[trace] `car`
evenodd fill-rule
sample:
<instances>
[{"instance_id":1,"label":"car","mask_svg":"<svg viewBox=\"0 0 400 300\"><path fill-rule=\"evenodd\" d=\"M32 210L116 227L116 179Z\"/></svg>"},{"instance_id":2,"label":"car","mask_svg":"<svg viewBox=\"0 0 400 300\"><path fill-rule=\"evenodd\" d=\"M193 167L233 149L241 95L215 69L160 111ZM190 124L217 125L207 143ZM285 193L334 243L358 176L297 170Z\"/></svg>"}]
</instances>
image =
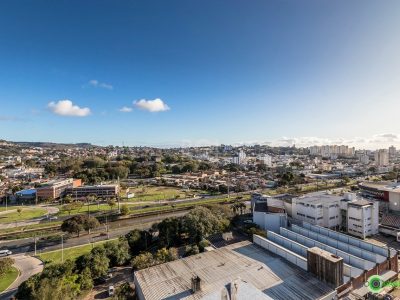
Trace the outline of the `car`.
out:
<instances>
[{"instance_id":1,"label":"car","mask_svg":"<svg viewBox=\"0 0 400 300\"><path fill-rule=\"evenodd\" d=\"M114 295L115 290L113 285L110 285L108 289L108 293L110 297Z\"/></svg>"},{"instance_id":2,"label":"car","mask_svg":"<svg viewBox=\"0 0 400 300\"><path fill-rule=\"evenodd\" d=\"M49 220L58 220L58 217L56 216L52 216L54 217L50 217Z\"/></svg>"},{"instance_id":3,"label":"car","mask_svg":"<svg viewBox=\"0 0 400 300\"><path fill-rule=\"evenodd\" d=\"M0 250L0 257L12 255L12 252L10 250L4 249L6 250Z\"/></svg>"}]
</instances>

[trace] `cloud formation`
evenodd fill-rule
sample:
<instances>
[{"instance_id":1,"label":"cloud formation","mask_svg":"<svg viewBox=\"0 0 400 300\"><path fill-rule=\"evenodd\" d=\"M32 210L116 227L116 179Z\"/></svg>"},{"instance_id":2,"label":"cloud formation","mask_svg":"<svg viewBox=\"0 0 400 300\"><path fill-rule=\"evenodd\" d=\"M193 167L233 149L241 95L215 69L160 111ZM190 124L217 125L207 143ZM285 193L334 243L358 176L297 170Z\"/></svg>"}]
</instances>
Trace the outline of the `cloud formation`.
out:
<instances>
[{"instance_id":1,"label":"cloud formation","mask_svg":"<svg viewBox=\"0 0 400 300\"><path fill-rule=\"evenodd\" d=\"M52 101L48 104L48 108L55 114L63 116L82 117L83 117L87 116L91 114L91 112L90 108L82 108L76 105L74 105L72 101L67 99L65 100L60 100L57 102Z\"/></svg>"},{"instance_id":2,"label":"cloud formation","mask_svg":"<svg viewBox=\"0 0 400 300\"><path fill-rule=\"evenodd\" d=\"M170 110L170 107L160 99L158 97L157 99L151 100L147 100L143 99L136 101L133 102L133 105L142 110L145 110L151 112L157 112L166 111Z\"/></svg>"},{"instance_id":3,"label":"cloud formation","mask_svg":"<svg viewBox=\"0 0 400 300\"><path fill-rule=\"evenodd\" d=\"M132 111L133 109L133 108L125 106L124 106L118 110L121 112L127 113Z\"/></svg>"},{"instance_id":4,"label":"cloud formation","mask_svg":"<svg viewBox=\"0 0 400 300\"><path fill-rule=\"evenodd\" d=\"M88 82L88 85L94 87L98 88L102 88L110 90L114 89L112 88L114 87L110 84L102 82L100 82L97 80L93 79Z\"/></svg>"}]
</instances>

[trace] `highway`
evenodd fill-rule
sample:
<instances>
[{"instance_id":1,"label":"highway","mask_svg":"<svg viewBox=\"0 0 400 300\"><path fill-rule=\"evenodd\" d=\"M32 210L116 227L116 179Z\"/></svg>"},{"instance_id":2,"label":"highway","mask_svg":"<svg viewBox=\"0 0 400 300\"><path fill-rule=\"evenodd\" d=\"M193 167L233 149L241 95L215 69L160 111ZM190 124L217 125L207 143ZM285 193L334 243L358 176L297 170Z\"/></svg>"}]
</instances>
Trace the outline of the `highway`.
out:
<instances>
[{"instance_id":1,"label":"highway","mask_svg":"<svg viewBox=\"0 0 400 300\"><path fill-rule=\"evenodd\" d=\"M166 218L171 217L184 216L188 211L176 211L178 212L164 213L160 212L160 214L156 215L120 220L110 223L112 226L109 232L109 239L116 238L125 234L134 229L149 229L153 223L159 222ZM25 238L27 239L22 239L7 241L0 241L0 249L9 249L15 254L19 254L28 253L34 256L34 238ZM107 239L107 235L101 234L105 232L105 226L103 225L90 235L85 233L78 237L73 237L68 239L64 239L64 248L82 245ZM54 250L61 249L61 234L60 239L53 242L48 242L46 243L42 240L38 240L36 249L37 253Z\"/></svg>"}]
</instances>

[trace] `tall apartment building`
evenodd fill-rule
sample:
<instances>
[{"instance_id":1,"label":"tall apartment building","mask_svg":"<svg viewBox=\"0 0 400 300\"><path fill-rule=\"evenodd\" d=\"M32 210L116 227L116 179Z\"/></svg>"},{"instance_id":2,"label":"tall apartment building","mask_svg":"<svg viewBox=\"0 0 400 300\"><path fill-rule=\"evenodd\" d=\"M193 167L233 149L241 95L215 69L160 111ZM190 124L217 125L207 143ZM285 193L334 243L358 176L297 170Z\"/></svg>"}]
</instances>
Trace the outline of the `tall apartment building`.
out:
<instances>
[{"instance_id":1,"label":"tall apartment building","mask_svg":"<svg viewBox=\"0 0 400 300\"><path fill-rule=\"evenodd\" d=\"M269 167L273 166L272 165L272 158L271 156L267 154L264 154L257 157L258 161L259 160L264 164Z\"/></svg>"},{"instance_id":2,"label":"tall apartment building","mask_svg":"<svg viewBox=\"0 0 400 300\"><path fill-rule=\"evenodd\" d=\"M237 155L233 157L232 162L235 164L245 164L246 162L246 153L242 150L241 149Z\"/></svg>"},{"instance_id":3,"label":"tall apartment building","mask_svg":"<svg viewBox=\"0 0 400 300\"><path fill-rule=\"evenodd\" d=\"M375 151L375 165L378 166L387 166L389 163L389 151L386 149L380 149Z\"/></svg>"},{"instance_id":4,"label":"tall apartment building","mask_svg":"<svg viewBox=\"0 0 400 300\"><path fill-rule=\"evenodd\" d=\"M355 155L355 148L353 147L349 147L346 145L325 145L321 146L315 146L309 147L310 153L312 155L316 155L324 157L329 157L336 156L334 157L341 156L345 156L350 157Z\"/></svg>"},{"instance_id":5,"label":"tall apartment building","mask_svg":"<svg viewBox=\"0 0 400 300\"><path fill-rule=\"evenodd\" d=\"M396 148L392 145L393 146L389 147L389 158L391 159L395 159L397 156L397 152Z\"/></svg>"},{"instance_id":6,"label":"tall apartment building","mask_svg":"<svg viewBox=\"0 0 400 300\"><path fill-rule=\"evenodd\" d=\"M119 190L119 185L115 184L111 184L109 185L100 185L88 186L70 187L65 190L65 194L69 194L74 198L81 198L86 197L90 195L96 195L97 197L108 198L112 198L118 196Z\"/></svg>"},{"instance_id":7,"label":"tall apartment building","mask_svg":"<svg viewBox=\"0 0 400 300\"><path fill-rule=\"evenodd\" d=\"M37 195L38 199L43 200L52 200L57 199L65 195L65 190L68 188L73 187L74 183L74 179L70 178L69 178L67 179L66 179L50 181L42 185L41 187L37 188Z\"/></svg>"}]
</instances>

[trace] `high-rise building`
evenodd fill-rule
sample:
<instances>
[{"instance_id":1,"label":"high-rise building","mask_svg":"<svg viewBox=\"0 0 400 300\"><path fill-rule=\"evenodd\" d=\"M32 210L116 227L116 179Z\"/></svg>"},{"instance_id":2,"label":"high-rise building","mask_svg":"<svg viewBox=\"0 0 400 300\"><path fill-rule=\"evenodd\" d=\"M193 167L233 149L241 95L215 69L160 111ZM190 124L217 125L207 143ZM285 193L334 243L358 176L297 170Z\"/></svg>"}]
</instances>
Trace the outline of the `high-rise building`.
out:
<instances>
[{"instance_id":1,"label":"high-rise building","mask_svg":"<svg viewBox=\"0 0 400 300\"><path fill-rule=\"evenodd\" d=\"M380 149L375 151L375 165L380 166L387 166L389 163L389 153L387 149Z\"/></svg>"},{"instance_id":2,"label":"high-rise building","mask_svg":"<svg viewBox=\"0 0 400 300\"><path fill-rule=\"evenodd\" d=\"M396 158L397 154L396 148L392 145L393 146L389 147L389 158L392 159Z\"/></svg>"}]
</instances>

